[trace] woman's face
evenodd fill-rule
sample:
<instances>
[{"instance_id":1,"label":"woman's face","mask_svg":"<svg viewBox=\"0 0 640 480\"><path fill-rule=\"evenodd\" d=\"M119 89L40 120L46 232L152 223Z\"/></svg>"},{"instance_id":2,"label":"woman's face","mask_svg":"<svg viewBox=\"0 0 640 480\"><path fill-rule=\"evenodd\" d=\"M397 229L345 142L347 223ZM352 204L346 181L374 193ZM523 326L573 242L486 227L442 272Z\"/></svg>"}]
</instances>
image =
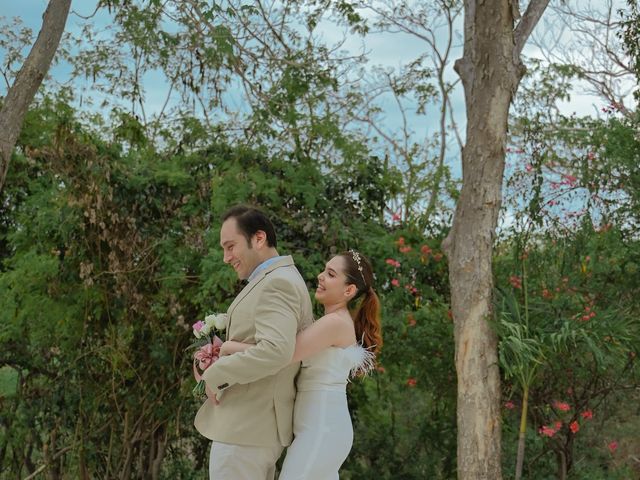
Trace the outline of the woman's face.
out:
<instances>
[{"instance_id":1,"label":"woman's face","mask_svg":"<svg viewBox=\"0 0 640 480\"><path fill-rule=\"evenodd\" d=\"M341 256L335 256L326 263L325 268L318 276L318 286L315 293L315 298L322 304L338 303L347 301L355 295L356 288L355 285L347 283L347 278L345 274L345 259Z\"/></svg>"}]
</instances>

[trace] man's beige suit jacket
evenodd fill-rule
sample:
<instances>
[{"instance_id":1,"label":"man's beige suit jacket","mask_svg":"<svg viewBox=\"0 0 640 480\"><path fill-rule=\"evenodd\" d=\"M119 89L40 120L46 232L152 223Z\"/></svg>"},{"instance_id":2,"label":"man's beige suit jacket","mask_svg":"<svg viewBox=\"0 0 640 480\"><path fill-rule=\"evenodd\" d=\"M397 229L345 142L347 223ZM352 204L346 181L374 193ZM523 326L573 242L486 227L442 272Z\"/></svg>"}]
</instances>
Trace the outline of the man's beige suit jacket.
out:
<instances>
[{"instance_id":1,"label":"man's beige suit jacket","mask_svg":"<svg viewBox=\"0 0 640 480\"><path fill-rule=\"evenodd\" d=\"M290 255L268 266L246 285L228 309L227 340L256 344L243 352L221 358L206 370L203 376L209 388L215 392L223 392L221 404L216 406L208 400L200 407L194 422L197 429L202 435L215 441L240 445L263 446L289 445L292 440L293 410L295 395L294 379L299 370L300 363L291 364L297 332L311 324L313 320L312 308L308 290Z\"/></svg>"}]
</instances>

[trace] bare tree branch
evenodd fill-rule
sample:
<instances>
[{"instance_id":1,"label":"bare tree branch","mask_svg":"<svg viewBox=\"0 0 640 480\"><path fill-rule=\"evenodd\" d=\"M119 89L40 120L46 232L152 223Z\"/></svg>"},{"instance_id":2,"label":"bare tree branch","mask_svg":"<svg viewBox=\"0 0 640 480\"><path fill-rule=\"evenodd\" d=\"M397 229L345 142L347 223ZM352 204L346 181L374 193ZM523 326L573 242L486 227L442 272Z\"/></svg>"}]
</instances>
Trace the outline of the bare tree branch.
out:
<instances>
[{"instance_id":1,"label":"bare tree branch","mask_svg":"<svg viewBox=\"0 0 640 480\"><path fill-rule=\"evenodd\" d=\"M61 39L69 12L71 0L51 0L43 16L43 25L34 45L17 76L13 86L9 89L0 113L0 193L5 183L12 151L18 138L26 113L52 62Z\"/></svg>"},{"instance_id":2,"label":"bare tree branch","mask_svg":"<svg viewBox=\"0 0 640 480\"><path fill-rule=\"evenodd\" d=\"M515 64L518 64L520 55L529 37L538 23L549 3L549 0L531 0L522 18L515 29L514 36L515 45L513 54Z\"/></svg>"}]
</instances>

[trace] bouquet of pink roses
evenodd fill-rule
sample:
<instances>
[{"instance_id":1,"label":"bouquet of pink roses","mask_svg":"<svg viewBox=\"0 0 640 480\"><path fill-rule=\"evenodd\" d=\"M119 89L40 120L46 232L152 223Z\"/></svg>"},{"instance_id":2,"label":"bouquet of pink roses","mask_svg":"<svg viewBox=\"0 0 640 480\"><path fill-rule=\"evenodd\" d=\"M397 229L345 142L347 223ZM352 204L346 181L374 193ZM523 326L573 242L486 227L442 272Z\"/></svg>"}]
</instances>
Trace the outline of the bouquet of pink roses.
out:
<instances>
[{"instance_id":1,"label":"bouquet of pink roses","mask_svg":"<svg viewBox=\"0 0 640 480\"><path fill-rule=\"evenodd\" d=\"M191 345L197 349L193 356L193 372L197 383L193 390L194 395L198 397L206 396L205 385L201 372L203 372L219 358L219 353L223 340L216 334L216 330L221 335L226 328L227 318L227 314L212 314L205 317L204 321L199 321L192 325L194 335L197 340Z\"/></svg>"}]
</instances>

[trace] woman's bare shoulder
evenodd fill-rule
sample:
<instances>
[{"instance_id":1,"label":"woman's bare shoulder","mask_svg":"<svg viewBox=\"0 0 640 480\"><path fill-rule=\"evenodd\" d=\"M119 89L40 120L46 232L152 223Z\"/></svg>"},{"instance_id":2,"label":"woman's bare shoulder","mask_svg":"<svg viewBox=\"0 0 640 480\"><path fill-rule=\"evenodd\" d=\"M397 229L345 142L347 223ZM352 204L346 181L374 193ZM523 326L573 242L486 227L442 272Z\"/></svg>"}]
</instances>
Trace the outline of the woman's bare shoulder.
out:
<instances>
[{"instance_id":1,"label":"woman's bare shoulder","mask_svg":"<svg viewBox=\"0 0 640 480\"><path fill-rule=\"evenodd\" d=\"M338 325L343 324L350 325L353 321L349 315L342 312L331 312L319 318L316 322L322 322L328 324Z\"/></svg>"},{"instance_id":2,"label":"woman's bare shoulder","mask_svg":"<svg viewBox=\"0 0 640 480\"><path fill-rule=\"evenodd\" d=\"M335 340L334 346L343 347L349 346L355 342L355 334L353 321L348 312L332 312L318 319L317 322L322 322L322 328L333 331Z\"/></svg>"}]
</instances>

